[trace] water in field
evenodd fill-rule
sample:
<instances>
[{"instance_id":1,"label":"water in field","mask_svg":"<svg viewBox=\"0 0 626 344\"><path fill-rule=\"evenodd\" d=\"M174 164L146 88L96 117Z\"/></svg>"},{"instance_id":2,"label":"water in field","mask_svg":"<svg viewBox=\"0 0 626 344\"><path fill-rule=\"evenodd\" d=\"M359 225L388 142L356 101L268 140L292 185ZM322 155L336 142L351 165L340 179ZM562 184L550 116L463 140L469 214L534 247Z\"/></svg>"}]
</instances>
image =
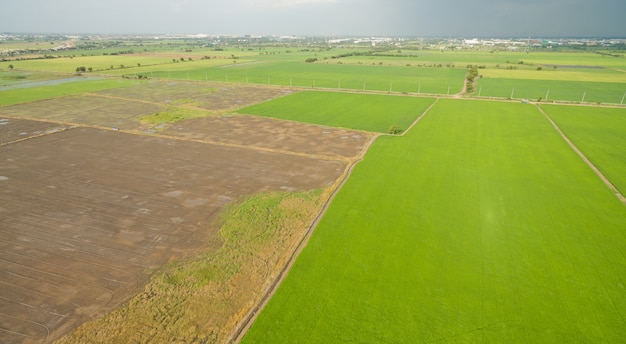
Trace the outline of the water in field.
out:
<instances>
[{"instance_id":1,"label":"water in field","mask_svg":"<svg viewBox=\"0 0 626 344\"><path fill-rule=\"evenodd\" d=\"M49 80L37 81L8 85L0 86L0 91L9 90L19 89L23 89L35 87L49 86L53 86L67 83L87 81L98 80L102 78L96 77L89 77L75 76L73 77L65 78Z\"/></svg>"}]
</instances>

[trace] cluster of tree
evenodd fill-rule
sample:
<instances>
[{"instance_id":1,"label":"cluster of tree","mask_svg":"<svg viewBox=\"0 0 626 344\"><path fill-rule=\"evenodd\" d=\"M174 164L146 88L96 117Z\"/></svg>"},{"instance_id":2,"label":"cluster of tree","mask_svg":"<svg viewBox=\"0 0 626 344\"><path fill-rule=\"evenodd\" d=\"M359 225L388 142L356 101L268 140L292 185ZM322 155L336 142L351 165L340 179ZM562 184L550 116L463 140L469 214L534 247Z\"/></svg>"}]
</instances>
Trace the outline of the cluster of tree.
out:
<instances>
[{"instance_id":1,"label":"cluster of tree","mask_svg":"<svg viewBox=\"0 0 626 344\"><path fill-rule=\"evenodd\" d=\"M149 77L147 75L143 75L139 74L137 75L123 75L122 78L127 79L137 79L141 80L143 79L147 80Z\"/></svg>"},{"instance_id":2,"label":"cluster of tree","mask_svg":"<svg viewBox=\"0 0 626 344\"><path fill-rule=\"evenodd\" d=\"M625 56L622 54L610 53L608 52L596 51L596 53L601 55L604 56L614 57L618 58L622 58Z\"/></svg>"},{"instance_id":3,"label":"cluster of tree","mask_svg":"<svg viewBox=\"0 0 626 344\"><path fill-rule=\"evenodd\" d=\"M400 134L403 131L397 126L391 126L388 131L389 134L394 135Z\"/></svg>"},{"instance_id":4,"label":"cluster of tree","mask_svg":"<svg viewBox=\"0 0 626 344\"><path fill-rule=\"evenodd\" d=\"M120 55L130 54L134 54L136 52L132 49L128 50L125 50L116 52L108 53L103 53L104 56L109 55L113 56Z\"/></svg>"},{"instance_id":5,"label":"cluster of tree","mask_svg":"<svg viewBox=\"0 0 626 344\"><path fill-rule=\"evenodd\" d=\"M182 62L189 61L193 61L193 58L190 57L186 59L183 57L182 56L179 60L174 58L173 60L172 58L172 62L175 63L180 62L178 61Z\"/></svg>"},{"instance_id":6,"label":"cluster of tree","mask_svg":"<svg viewBox=\"0 0 626 344\"><path fill-rule=\"evenodd\" d=\"M313 63L319 60L316 58L308 58L304 61L308 63Z\"/></svg>"},{"instance_id":7,"label":"cluster of tree","mask_svg":"<svg viewBox=\"0 0 626 344\"><path fill-rule=\"evenodd\" d=\"M478 72L479 66L475 65L468 65L468 71L466 77L466 93L473 93L474 91L474 83L476 78L482 78L482 75L479 75Z\"/></svg>"},{"instance_id":8,"label":"cluster of tree","mask_svg":"<svg viewBox=\"0 0 626 344\"><path fill-rule=\"evenodd\" d=\"M93 68L91 67L85 68L87 67L81 66L79 67L77 67L76 70L77 73L83 73L87 71L92 72L93 70Z\"/></svg>"},{"instance_id":9,"label":"cluster of tree","mask_svg":"<svg viewBox=\"0 0 626 344\"><path fill-rule=\"evenodd\" d=\"M362 52L356 51L358 52L352 52L336 55L330 57L333 59L337 59L346 57L357 56L370 56L374 54L374 51L370 51Z\"/></svg>"}]
</instances>

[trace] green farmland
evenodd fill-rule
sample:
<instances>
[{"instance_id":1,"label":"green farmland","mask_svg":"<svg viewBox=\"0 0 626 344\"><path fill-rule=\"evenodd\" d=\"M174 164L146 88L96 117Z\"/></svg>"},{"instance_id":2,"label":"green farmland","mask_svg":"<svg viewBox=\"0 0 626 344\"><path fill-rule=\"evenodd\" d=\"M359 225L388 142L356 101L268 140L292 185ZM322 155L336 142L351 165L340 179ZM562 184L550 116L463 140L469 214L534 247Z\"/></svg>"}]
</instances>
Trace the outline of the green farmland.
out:
<instances>
[{"instance_id":1,"label":"green farmland","mask_svg":"<svg viewBox=\"0 0 626 344\"><path fill-rule=\"evenodd\" d=\"M33 143L15 124L28 119L34 134L46 123L72 128L63 134L45 133L59 139L85 127L117 140L138 136L158 148L161 142L225 149L224 156L208 154L184 162L218 162L210 172L220 172L228 158L235 162L225 174L243 182L235 171L252 169L242 154L244 150L268 168L278 166L275 156L319 160L321 167L337 158L337 178L316 189L297 192L286 185L269 194L260 186L245 186L246 197L215 195L215 199L180 198L182 206L171 211L194 208L203 213L205 204L229 204L214 223L198 225L198 231L221 227L204 247L165 266L146 269L152 280L130 301L65 337L64 342L140 341L225 343L234 338L250 343L620 343L626 332L626 206L579 156L550 123L550 118L622 194L626 194L626 61L623 50L595 47L566 50L510 51L504 46L471 50L444 45L444 39L422 47L421 41L402 41L392 44L271 41L227 39L173 39L123 40L110 45L88 40L83 43L91 49L7 56L0 61L0 126L3 152L11 153L12 145ZM156 175L164 188L174 176L145 164L147 173L129 172L129 185ZM177 199L188 192L165 189L154 200ZM190 180L184 184L192 191L230 182L201 183ZM3 48L34 48L37 42L3 42ZM0 173L0 188L11 183L9 171ZM177 227L185 219L168 215L167 225ZM86 164L91 158L68 153L64 156ZM275 177L272 170L258 168L264 181ZM116 206L133 198L99 202ZM123 171L101 170L102 175L115 177ZM197 174L194 168L171 164ZM473 80L473 87L464 88L466 80ZM129 155L138 148L128 144ZM132 216L146 215L143 208ZM294 161L295 171L304 165Z\"/></svg>"},{"instance_id":2,"label":"green farmland","mask_svg":"<svg viewBox=\"0 0 626 344\"><path fill-rule=\"evenodd\" d=\"M18 89L0 90L0 106L15 104L46 99L88 92L92 92L137 84L139 81L116 79L95 79L83 78L83 81L79 81L56 85L32 87L23 89Z\"/></svg>"},{"instance_id":3,"label":"green farmland","mask_svg":"<svg viewBox=\"0 0 626 344\"><path fill-rule=\"evenodd\" d=\"M386 133L394 126L401 131L406 130L417 117L432 103L432 99L381 95L332 93L333 92L301 92L269 102L238 110L239 113L248 114L339 127Z\"/></svg>"},{"instance_id":4,"label":"green farmland","mask_svg":"<svg viewBox=\"0 0 626 344\"><path fill-rule=\"evenodd\" d=\"M603 173L617 188L622 194L626 194L626 109L578 107L566 107L550 105L545 105L544 108L550 117L555 121L568 137Z\"/></svg>"},{"instance_id":5,"label":"green farmland","mask_svg":"<svg viewBox=\"0 0 626 344\"><path fill-rule=\"evenodd\" d=\"M483 78L478 83L477 95L488 97L520 99L525 99L547 101L557 100L561 101L595 103L596 102L605 103L620 104L626 92L626 83L589 82L575 81L539 80L507 79L491 79Z\"/></svg>"},{"instance_id":6,"label":"green farmland","mask_svg":"<svg viewBox=\"0 0 626 344\"><path fill-rule=\"evenodd\" d=\"M625 330L624 251L626 244L626 208L565 143L535 107L519 104L442 100L404 137L382 137L374 145L337 196L284 282L244 338L244 343L415 342L553 342L619 342Z\"/></svg>"}]
</instances>

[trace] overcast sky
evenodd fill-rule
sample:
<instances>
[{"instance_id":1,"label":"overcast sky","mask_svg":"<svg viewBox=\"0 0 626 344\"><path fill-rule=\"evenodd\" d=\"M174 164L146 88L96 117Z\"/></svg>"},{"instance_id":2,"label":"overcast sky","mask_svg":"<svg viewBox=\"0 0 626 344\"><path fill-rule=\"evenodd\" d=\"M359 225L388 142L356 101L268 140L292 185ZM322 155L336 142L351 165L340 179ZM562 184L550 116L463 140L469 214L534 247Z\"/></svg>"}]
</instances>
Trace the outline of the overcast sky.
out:
<instances>
[{"instance_id":1,"label":"overcast sky","mask_svg":"<svg viewBox=\"0 0 626 344\"><path fill-rule=\"evenodd\" d=\"M313 35L334 36L347 35L370 36L449 36L469 38L474 37L626 37L626 1L621 0L220 0L0 0L0 32L106 33L158 33L284 35Z\"/></svg>"}]
</instances>

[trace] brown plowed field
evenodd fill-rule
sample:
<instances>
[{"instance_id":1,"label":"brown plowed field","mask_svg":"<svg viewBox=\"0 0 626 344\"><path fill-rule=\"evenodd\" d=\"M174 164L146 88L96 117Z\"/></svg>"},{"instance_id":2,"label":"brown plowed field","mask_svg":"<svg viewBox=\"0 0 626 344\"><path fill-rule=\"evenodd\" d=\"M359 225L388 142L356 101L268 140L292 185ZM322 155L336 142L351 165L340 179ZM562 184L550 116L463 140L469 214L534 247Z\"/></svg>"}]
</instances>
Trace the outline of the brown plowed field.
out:
<instances>
[{"instance_id":1,"label":"brown plowed field","mask_svg":"<svg viewBox=\"0 0 626 344\"><path fill-rule=\"evenodd\" d=\"M176 123L170 126L162 132L162 134L198 140L203 140L236 145L252 146L269 149L337 158L355 158L360 152L363 146L370 138L372 134L339 129L259 117L243 115L231 115L227 116L212 116L200 119L189 120Z\"/></svg>"},{"instance_id":2,"label":"brown plowed field","mask_svg":"<svg viewBox=\"0 0 626 344\"><path fill-rule=\"evenodd\" d=\"M292 93L292 91L278 88L228 84L200 82L172 81L155 81L130 87L106 90L97 92L99 95L140 100L163 104L192 104L197 107L207 110L219 110L244 107L256 103L269 100Z\"/></svg>"},{"instance_id":3,"label":"brown plowed field","mask_svg":"<svg viewBox=\"0 0 626 344\"><path fill-rule=\"evenodd\" d=\"M87 95L72 96L41 101L4 107L0 109L0 116L4 115L23 118L33 118L49 120L53 122L82 124L91 126L114 127L122 129L135 129L141 126L140 117L154 114L162 110L164 106L123 99L113 99Z\"/></svg>"},{"instance_id":4,"label":"brown plowed field","mask_svg":"<svg viewBox=\"0 0 626 344\"><path fill-rule=\"evenodd\" d=\"M142 288L154 271L167 262L199 250L216 250L222 245L213 222L223 206L243 196L264 191L297 191L330 186L343 174L350 160L355 159L369 139L362 133L238 115L191 120L172 125L159 136L104 129L114 125L136 130L138 124L137 117L159 108L154 104L96 96L75 96L0 108L0 291L0 343L46 343L54 341L78 326L119 306ZM47 119L51 121L18 119L14 117ZM110 108L111 102L117 102L118 107ZM253 98L247 98L243 103L250 104ZM120 114L112 121L111 114ZM246 97L232 95L232 99Z\"/></svg>"}]
</instances>

